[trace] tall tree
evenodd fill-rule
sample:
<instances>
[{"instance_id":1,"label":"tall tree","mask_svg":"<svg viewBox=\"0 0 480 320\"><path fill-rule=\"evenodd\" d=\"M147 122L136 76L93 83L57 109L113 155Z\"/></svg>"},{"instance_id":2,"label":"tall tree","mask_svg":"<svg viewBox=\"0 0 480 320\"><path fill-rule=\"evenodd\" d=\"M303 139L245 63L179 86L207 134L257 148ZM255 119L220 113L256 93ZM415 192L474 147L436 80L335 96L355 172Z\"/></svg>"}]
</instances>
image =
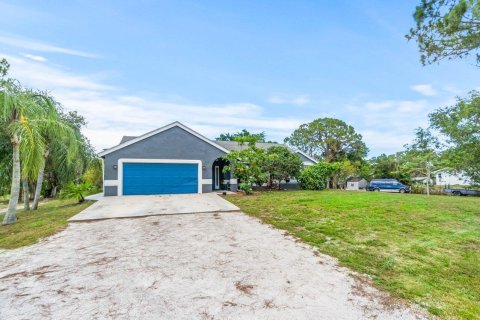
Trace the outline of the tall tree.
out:
<instances>
[{"instance_id":1,"label":"tall tree","mask_svg":"<svg viewBox=\"0 0 480 320\"><path fill-rule=\"evenodd\" d=\"M6 81L5 77L7 76L10 66L8 62L5 58L2 58L0 61L0 80L1 82Z\"/></svg>"},{"instance_id":2,"label":"tall tree","mask_svg":"<svg viewBox=\"0 0 480 320\"><path fill-rule=\"evenodd\" d=\"M57 112L55 113L56 117L50 117L48 126L44 126L40 128L42 137L45 142L45 149L42 158L39 159L39 169L36 178L36 185L34 198L32 206L32 210L37 210L43 185L45 165L48 158L52 155L59 157L66 162L66 165L70 164L77 154L80 142L75 133L76 126L70 125L68 122L61 119ZM56 103L51 96L40 96L39 99L45 100L43 105L49 108L58 108ZM52 152L52 150L59 150L62 152Z\"/></svg>"},{"instance_id":3,"label":"tall tree","mask_svg":"<svg viewBox=\"0 0 480 320\"><path fill-rule=\"evenodd\" d=\"M480 45L480 2L477 0L421 0L421 3L416 8L414 15L416 25L406 36L409 40L414 39L418 44L421 55L421 61L424 65L434 63L443 59L448 59L463 58L472 53L476 55L477 66L480 62L480 56L477 52Z\"/></svg>"},{"instance_id":4,"label":"tall tree","mask_svg":"<svg viewBox=\"0 0 480 320\"><path fill-rule=\"evenodd\" d=\"M342 120L330 118L320 118L306 124L303 124L290 135L284 142L314 157L329 162L334 162L346 160L356 161L364 158L368 154L368 149L362 140L362 136L356 132L352 126L348 125Z\"/></svg>"},{"instance_id":5,"label":"tall tree","mask_svg":"<svg viewBox=\"0 0 480 320\"><path fill-rule=\"evenodd\" d=\"M438 130L446 139L449 148L444 152L444 156L448 161L450 167L455 170L463 172L466 175L475 183L480 184L480 93L473 90L467 98L458 98L457 103L452 106L442 108L430 114L430 123L432 128Z\"/></svg>"},{"instance_id":6,"label":"tall tree","mask_svg":"<svg viewBox=\"0 0 480 320\"><path fill-rule=\"evenodd\" d=\"M6 213L4 217L3 224L11 224L16 222L16 210L19 197L21 176L27 177L38 173L40 161L45 148L44 140L41 135L43 128L48 127L51 123L51 119L56 116L56 110L43 104L39 98L40 93L25 89L16 84L12 81L3 81L0 87L0 126L9 137L12 147L12 178L9 205ZM22 162L22 173L20 166Z\"/></svg>"},{"instance_id":7,"label":"tall tree","mask_svg":"<svg viewBox=\"0 0 480 320\"><path fill-rule=\"evenodd\" d=\"M73 129L78 145L76 155L68 162L66 148L69 146L62 143L53 143L49 149L49 155L46 160L45 175L45 194L51 197L55 197L58 189L64 186L71 181L79 182L85 172L88 168L90 163L96 157L95 152L88 139L82 134L81 130L86 124L85 118L74 111L65 112L57 106L61 120L69 125Z\"/></svg>"},{"instance_id":8,"label":"tall tree","mask_svg":"<svg viewBox=\"0 0 480 320\"><path fill-rule=\"evenodd\" d=\"M411 167L409 170L419 172L426 177L426 191L428 197L430 194L430 188L432 167L434 167L439 158L440 141L434 136L430 130L426 130L422 128L417 128L415 133L416 137L413 144L407 146L409 158L409 164Z\"/></svg>"},{"instance_id":9,"label":"tall tree","mask_svg":"<svg viewBox=\"0 0 480 320\"><path fill-rule=\"evenodd\" d=\"M10 185L11 180L12 166L12 152L10 140L8 136L4 130L0 129L0 196L8 194L8 190Z\"/></svg>"}]
</instances>

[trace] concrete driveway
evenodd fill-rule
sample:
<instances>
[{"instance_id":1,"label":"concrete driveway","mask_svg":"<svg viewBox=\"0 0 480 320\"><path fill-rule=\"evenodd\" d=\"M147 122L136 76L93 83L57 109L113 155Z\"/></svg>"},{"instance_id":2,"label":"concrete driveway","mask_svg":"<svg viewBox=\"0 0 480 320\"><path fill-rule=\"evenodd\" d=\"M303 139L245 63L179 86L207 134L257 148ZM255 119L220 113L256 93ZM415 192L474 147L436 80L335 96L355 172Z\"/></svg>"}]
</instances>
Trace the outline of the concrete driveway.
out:
<instances>
[{"instance_id":1,"label":"concrete driveway","mask_svg":"<svg viewBox=\"0 0 480 320\"><path fill-rule=\"evenodd\" d=\"M128 218L152 216L156 215L179 214L204 213L211 212L224 212L239 211L239 208L214 193L206 193L204 194L188 194L166 195L134 196L108 197L97 197L97 202L85 210L69 219L70 222L76 222L98 220L116 218Z\"/></svg>"},{"instance_id":2,"label":"concrete driveway","mask_svg":"<svg viewBox=\"0 0 480 320\"><path fill-rule=\"evenodd\" d=\"M225 212L170 215L159 215L133 219L110 219L85 223L71 223L67 229L40 243L26 248L0 253L0 319L337 319L412 319L425 317L422 311L373 288L368 279L339 266L334 259L324 255L259 221L240 212Z\"/></svg>"}]
</instances>

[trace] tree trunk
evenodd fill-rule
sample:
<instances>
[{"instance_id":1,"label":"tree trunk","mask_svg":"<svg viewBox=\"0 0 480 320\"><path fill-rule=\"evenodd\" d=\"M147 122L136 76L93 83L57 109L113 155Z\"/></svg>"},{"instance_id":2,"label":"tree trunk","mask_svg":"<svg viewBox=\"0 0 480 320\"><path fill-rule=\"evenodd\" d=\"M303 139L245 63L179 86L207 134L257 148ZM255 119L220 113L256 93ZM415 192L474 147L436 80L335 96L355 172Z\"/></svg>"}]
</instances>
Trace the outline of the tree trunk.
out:
<instances>
[{"instance_id":1,"label":"tree trunk","mask_svg":"<svg viewBox=\"0 0 480 320\"><path fill-rule=\"evenodd\" d=\"M51 192L51 197L54 198L56 197L57 191L57 186L54 186Z\"/></svg>"},{"instance_id":2,"label":"tree trunk","mask_svg":"<svg viewBox=\"0 0 480 320\"><path fill-rule=\"evenodd\" d=\"M35 190L35 184L33 183L29 183L29 190ZM29 200L32 201L34 200L34 192L30 192L29 195Z\"/></svg>"},{"instance_id":3,"label":"tree trunk","mask_svg":"<svg viewBox=\"0 0 480 320\"><path fill-rule=\"evenodd\" d=\"M27 179L23 179L22 182L23 192L23 196L24 210L30 210L29 192L29 186L28 181Z\"/></svg>"},{"instance_id":4,"label":"tree trunk","mask_svg":"<svg viewBox=\"0 0 480 320\"><path fill-rule=\"evenodd\" d=\"M44 175L45 163L43 163L39 169L39 170L36 183L35 191L35 195L34 200L32 206L32 210L37 210L40 198L40 196L42 188Z\"/></svg>"},{"instance_id":5,"label":"tree trunk","mask_svg":"<svg viewBox=\"0 0 480 320\"><path fill-rule=\"evenodd\" d=\"M19 151L18 138L14 137L12 140L13 150L13 157L12 164L13 162L12 171L12 179L10 196L8 208L3 220L3 225L12 224L16 223L16 211L18 203L20 192L20 184L21 180L20 171L20 158Z\"/></svg>"}]
</instances>

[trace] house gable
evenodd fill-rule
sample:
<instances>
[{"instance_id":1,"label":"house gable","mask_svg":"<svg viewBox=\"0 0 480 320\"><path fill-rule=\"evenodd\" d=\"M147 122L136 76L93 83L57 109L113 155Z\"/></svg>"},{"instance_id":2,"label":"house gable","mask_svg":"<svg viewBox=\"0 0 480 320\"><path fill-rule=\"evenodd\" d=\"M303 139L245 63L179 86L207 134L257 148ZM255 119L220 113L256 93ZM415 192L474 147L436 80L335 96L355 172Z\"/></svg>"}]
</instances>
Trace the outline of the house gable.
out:
<instances>
[{"instance_id":1,"label":"house gable","mask_svg":"<svg viewBox=\"0 0 480 320\"><path fill-rule=\"evenodd\" d=\"M149 132L141 136L131 139L122 139L122 142L118 145L109 149L103 151L98 154L100 157L104 157L106 155L141 141L149 138L162 132L170 129L175 127L179 127L190 134L224 152L226 153L230 152L228 150L217 144L200 134L184 125L179 122L175 122L165 126Z\"/></svg>"}]
</instances>

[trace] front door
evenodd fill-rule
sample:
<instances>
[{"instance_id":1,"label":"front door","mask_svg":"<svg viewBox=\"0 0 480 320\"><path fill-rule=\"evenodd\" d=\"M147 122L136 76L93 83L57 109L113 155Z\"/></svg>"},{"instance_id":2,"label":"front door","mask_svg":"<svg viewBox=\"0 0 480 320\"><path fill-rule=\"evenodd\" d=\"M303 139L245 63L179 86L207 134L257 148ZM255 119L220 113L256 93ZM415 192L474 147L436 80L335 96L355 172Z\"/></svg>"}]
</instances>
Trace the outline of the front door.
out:
<instances>
[{"instance_id":1,"label":"front door","mask_svg":"<svg viewBox=\"0 0 480 320\"><path fill-rule=\"evenodd\" d=\"M220 170L219 166L215 166L214 175L214 186L215 190L221 189L220 188Z\"/></svg>"}]
</instances>

